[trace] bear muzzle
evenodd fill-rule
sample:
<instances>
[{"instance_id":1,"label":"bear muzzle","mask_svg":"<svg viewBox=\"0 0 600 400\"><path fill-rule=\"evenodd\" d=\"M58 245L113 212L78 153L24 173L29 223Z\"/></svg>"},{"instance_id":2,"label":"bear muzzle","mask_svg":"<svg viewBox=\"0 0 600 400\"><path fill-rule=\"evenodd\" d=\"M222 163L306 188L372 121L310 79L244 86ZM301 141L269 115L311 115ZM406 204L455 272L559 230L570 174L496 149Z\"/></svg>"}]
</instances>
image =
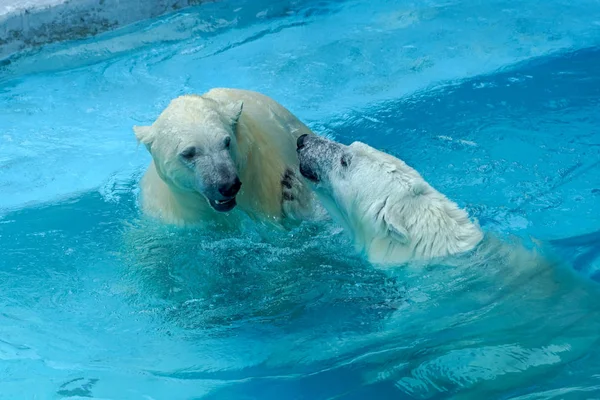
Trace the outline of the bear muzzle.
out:
<instances>
[{"instance_id":1,"label":"bear muzzle","mask_svg":"<svg viewBox=\"0 0 600 400\"><path fill-rule=\"evenodd\" d=\"M217 190L222 199L209 199L209 203L214 210L220 212L227 212L232 210L237 204L236 200L236 196L241 188L242 184L238 177L236 175L233 179L219 185Z\"/></svg>"},{"instance_id":2,"label":"bear muzzle","mask_svg":"<svg viewBox=\"0 0 600 400\"><path fill-rule=\"evenodd\" d=\"M219 186L218 190L220 194L227 198L235 197L239 191L241 187L242 183L241 182L237 176L235 176L235 178L231 181L223 184Z\"/></svg>"},{"instance_id":3,"label":"bear muzzle","mask_svg":"<svg viewBox=\"0 0 600 400\"><path fill-rule=\"evenodd\" d=\"M311 135L303 134L297 138L297 153L299 161L299 170L302 176L313 183L319 182L319 177L316 171L317 164L313 154L314 153L313 144L317 142L319 138L315 135Z\"/></svg>"}]
</instances>

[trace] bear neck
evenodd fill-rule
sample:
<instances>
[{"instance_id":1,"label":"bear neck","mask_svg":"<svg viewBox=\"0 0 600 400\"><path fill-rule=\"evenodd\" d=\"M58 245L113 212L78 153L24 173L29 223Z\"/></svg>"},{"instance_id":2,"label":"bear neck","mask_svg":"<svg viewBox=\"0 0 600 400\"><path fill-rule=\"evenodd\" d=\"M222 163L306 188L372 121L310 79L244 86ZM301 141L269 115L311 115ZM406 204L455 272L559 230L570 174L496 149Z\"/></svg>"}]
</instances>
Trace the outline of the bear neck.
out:
<instances>
[{"instance_id":1,"label":"bear neck","mask_svg":"<svg viewBox=\"0 0 600 400\"><path fill-rule=\"evenodd\" d=\"M463 253L473 250L483 238L483 233L478 225L470 220L466 211L425 183L422 191L418 192L409 198L404 197L395 199L388 212L396 214L396 220L401 221L407 237L401 237L388 228L383 222L367 227L355 224L354 228L355 243L368 257L369 261L375 264L386 265L393 264L397 265L413 261L429 261Z\"/></svg>"},{"instance_id":2,"label":"bear neck","mask_svg":"<svg viewBox=\"0 0 600 400\"><path fill-rule=\"evenodd\" d=\"M237 197L238 207L255 220L260 216L263 221L272 222L278 225L283 218L282 209L282 194L281 179L290 161L297 157L295 151L295 140L287 139L284 134L279 140L286 140L290 142L276 146L282 151L273 151L272 138L264 133L272 128L263 126L270 121L258 121L250 114L243 111L237 124L235 133L237 144L237 148L235 160L237 170L243 187Z\"/></svg>"}]
</instances>

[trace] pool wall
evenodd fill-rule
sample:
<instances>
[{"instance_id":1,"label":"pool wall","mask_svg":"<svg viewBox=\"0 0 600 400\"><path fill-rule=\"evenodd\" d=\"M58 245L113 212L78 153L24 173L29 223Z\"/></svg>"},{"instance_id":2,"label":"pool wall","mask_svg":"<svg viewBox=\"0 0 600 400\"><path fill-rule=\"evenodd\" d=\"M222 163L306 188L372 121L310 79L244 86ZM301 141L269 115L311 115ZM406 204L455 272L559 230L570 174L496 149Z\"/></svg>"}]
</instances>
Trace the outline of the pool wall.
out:
<instances>
[{"instance_id":1,"label":"pool wall","mask_svg":"<svg viewBox=\"0 0 600 400\"><path fill-rule=\"evenodd\" d=\"M76 39L87 37L145 19L152 18L186 7L208 2L209 0L55 0L0 0L0 59L4 59L13 53L29 48L61 40Z\"/></svg>"}]
</instances>

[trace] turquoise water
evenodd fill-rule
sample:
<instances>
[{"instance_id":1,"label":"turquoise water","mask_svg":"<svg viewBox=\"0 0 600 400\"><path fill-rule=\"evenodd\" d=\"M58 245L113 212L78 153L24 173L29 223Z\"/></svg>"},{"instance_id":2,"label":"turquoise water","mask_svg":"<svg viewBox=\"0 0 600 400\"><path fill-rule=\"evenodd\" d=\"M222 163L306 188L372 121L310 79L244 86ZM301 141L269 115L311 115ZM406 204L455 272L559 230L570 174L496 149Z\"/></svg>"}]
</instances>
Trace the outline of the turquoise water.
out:
<instances>
[{"instance_id":1,"label":"turquoise water","mask_svg":"<svg viewBox=\"0 0 600 400\"><path fill-rule=\"evenodd\" d=\"M0 396L9 399L97 398L102 399L281 399L446 398L465 391L503 387L493 398L592 398L600 396L596 282L600 276L600 69L600 6L595 2L442 2L336 1L258 2L226 1L191 9L85 41L54 45L6 60L0 68L0 294ZM548 241L577 275L564 270L555 293L537 297L541 277L505 292L483 277L499 276L491 259L476 265L463 276L441 265L419 274L401 271L392 276L376 270L360 259L335 224L307 225L287 234L265 231L248 223L243 234L223 236L200 232L184 232L138 222L137 180L150 159L143 148L137 146L130 126L150 123L172 97L189 92L200 93L217 85L259 90L280 101L314 129L344 142L362 140L399 156L419 170L428 181L469 210L489 232Z\"/></svg>"}]
</instances>

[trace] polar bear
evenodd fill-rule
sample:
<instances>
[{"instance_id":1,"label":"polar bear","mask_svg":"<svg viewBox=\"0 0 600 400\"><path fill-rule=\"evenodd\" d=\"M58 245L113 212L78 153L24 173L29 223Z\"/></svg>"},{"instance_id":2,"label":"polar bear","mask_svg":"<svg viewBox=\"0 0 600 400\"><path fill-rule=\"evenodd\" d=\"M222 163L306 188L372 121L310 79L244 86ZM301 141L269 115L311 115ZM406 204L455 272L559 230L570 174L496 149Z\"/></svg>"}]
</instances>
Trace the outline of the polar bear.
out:
<instances>
[{"instance_id":1,"label":"polar bear","mask_svg":"<svg viewBox=\"0 0 600 400\"><path fill-rule=\"evenodd\" d=\"M516 394L512 390L531 386L535 379L557 374L568 363L588 355L600 340L600 306L597 299L600 294L597 285L584 279L540 242L530 249L519 240L507 241L483 233L476 221L470 219L466 212L432 187L413 169L400 160L357 141L346 146L315 135L302 136L296 141L301 174L308 180L324 207L350 234L359 251L364 252L374 267L383 269L406 284L407 306L388 320L390 329L403 335L397 354L374 351L372 370L363 377L369 383L391 381L397 388L405 388L411 398L429 398L447 396L458 399L498 398ZM417 339L426 344L427 352L403 345Z\"/></svg>"},{"instance_id":2,"label":"polar bear","mask_svg":"<svg viewBox=\"0 0 600 400\"><path fill-rule=\"evenodd\" d=\"M133 126L138 141L144 144L152 156L152 161L141 181L141 204L143 212L168 224L183 226L201 226L210 223L236 226L241 215L233 210L236 206L253 219L281 226L302 220L310 214L313 195L298 172L298 159L295 151L297 136L313 134L311 130L281 105L267 96L247 90L216 88L201 95L184 95L173 99L151 126Z\"/></svg>"},{"instance_id":3,"label":"polar bear","mask_svg":"<svg viewBox=\"0 0 600 400\"><path fill-rule=\"evenodd\" d=\"M381 265L396 265L411 261L424 261L466 252L476 247L483 237L483 233L477 223L471 220L465 210L429 185L415 170L400 160L360 142L346 146L315 135L298 137L297 146L301 174L313 184L313 188L321 203L334 218L343 225L351 235L358 251L365 253L370 263Z\"/></svg>"}]
</instances>

